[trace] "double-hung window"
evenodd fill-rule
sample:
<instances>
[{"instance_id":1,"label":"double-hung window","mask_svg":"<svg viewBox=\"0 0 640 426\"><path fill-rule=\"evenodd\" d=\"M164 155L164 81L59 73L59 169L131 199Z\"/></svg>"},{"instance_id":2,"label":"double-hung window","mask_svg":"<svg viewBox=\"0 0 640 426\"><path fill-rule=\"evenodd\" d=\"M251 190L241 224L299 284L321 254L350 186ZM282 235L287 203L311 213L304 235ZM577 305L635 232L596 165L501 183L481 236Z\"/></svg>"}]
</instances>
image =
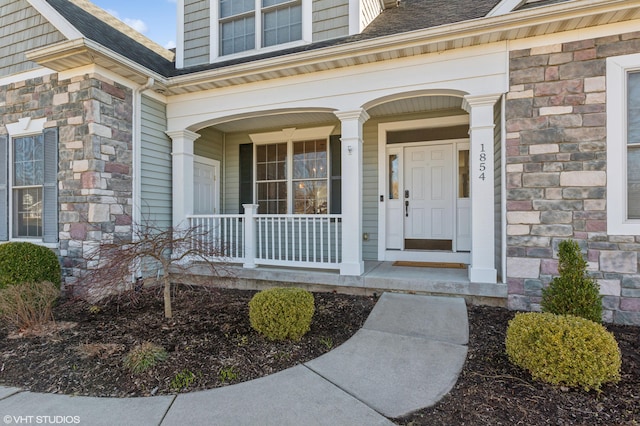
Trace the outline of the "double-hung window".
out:
<instances>
[{"instance_id":1,"label":"double-hung window","mask_svg":"<svg viewBox=\"0 0 640 426\"><path fill-rule=\"evenodd\" d=\"M12 145L12 187L13 197L12 214L13 218L12 237L17 238L42 238L43 234L42 218L43 206L44 164L44 145L43 134L14 138Z\"/></svg>"},{"instance_id":2,"label":"double-hung window","mask_svg":"<svg viewBox=\"0 0 640 426\"><path fill-rule=\"evenodd\" d=\"M224 56L303 40L303 0L219 0L218 23L219 56Z\"/></svg>"},{"instance_id":3,"label":"double-hung window","mask_svg":"<svg viewBox=\"0 0 640 426\"><path fill-rule=\"evenodd\" d=\"M333 127L318 129L308 129L295 132L279 132L251 135L252 139L257 142L255 146L255 202L259 205L258 214L326 214L338 212L340 208L340 200L329 195L332 190L340 196L340 184L339 139L328 136ZM321 133L323 137L297 139L292 136L297 133L299 137L313 134L314 132Z\"/></svg>"},{"instance_id":4,"label":"double-hung window","mask_svg":"<svg viewBox=\"0 0 640 426\"><path fill-rule=\"evenodd\" d=\"M7 125L8 134L0 135L0 241L19 240L40 241L46 243L56 243L58 239L57 173L58 169L58 134L56 128L43 128L46 119L31 120L25 119L17 123Z\"/></svg>"},{"instance_id":5,"label":"double-hung window","mask_svg":"<svg viewBox=\"0 0 640 426\"><path fill-rule=\"evenodd\" d=\"M608 58L606 82L607 94L607 219L608 233L618 235L631 235L640 234L640 54L633 54Z\"/></svg>"}]
</instances>

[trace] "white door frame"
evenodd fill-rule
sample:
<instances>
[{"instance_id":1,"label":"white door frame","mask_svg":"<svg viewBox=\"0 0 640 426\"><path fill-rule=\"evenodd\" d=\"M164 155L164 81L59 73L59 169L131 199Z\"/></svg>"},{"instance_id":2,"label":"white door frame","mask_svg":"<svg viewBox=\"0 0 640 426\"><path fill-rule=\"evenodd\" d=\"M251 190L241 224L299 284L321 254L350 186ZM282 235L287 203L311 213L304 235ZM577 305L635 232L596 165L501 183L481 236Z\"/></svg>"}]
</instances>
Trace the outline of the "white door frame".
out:
<instances>
[{"instance_id":1,"label":"white door frame","mask_svg":"<svg viewBox=\"0 0 640 426\"><path fill-rule=\"evenodd\" d=\"M212 159L205 157L194 155L193 160L195 170L195 164L198 163L207 165L215 167L216 173L214 176L214 185L213 185L216 189L216 196L214 199L214 208L215 214L220 214L220 201L221 195L220 191L221 187L220 178L220 161L218 160Z\"/></svg>"},{"instance_id":2,"label":"white door frame","mask_svg":"<svg viewBox=\"0 0 640 426\"><path fill-rule=\"evenodd\" d=\"M428 145L441 145L445 143L452 143L454 151L454 191L458 185L458 174L455 169L457 165L457 155L458 145L469 145L469 139L424 142L387 145L387 132L391 131L443 127L468 124L470 118L466 115L446 117L412 120L388 123L382 123L378 125L378 178L379 195L385 201L379 201L378 218L378 259L385 261L405 260L414 261L453 262L470 263L470 252L413 251L397 250L387 250L387 239L386 235L387 219L387 180L388 176L387 153L388 149L393 151L407 146ZM456 221L454 221L453 238L453 247L455 251L455 241L457 234ZM457 205L454 210L457 214ZM457 203L457 197L454 198Z\"/></svg>"}]
</instances>

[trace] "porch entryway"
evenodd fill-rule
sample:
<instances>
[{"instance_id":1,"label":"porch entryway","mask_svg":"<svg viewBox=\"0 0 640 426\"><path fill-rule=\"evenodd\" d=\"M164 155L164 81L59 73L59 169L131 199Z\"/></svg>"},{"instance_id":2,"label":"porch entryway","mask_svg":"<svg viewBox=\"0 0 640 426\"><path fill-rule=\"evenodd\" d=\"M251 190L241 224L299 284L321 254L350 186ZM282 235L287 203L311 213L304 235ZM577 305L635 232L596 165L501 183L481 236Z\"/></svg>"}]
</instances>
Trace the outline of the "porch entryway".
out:
<instances>
[{"instance_id":1,"label":"porch entryway","mask_svg":"<svg viewBox=\"0 0 640 426\"><path fill-rule=\"evenodd\" d=\"M454 142L446 141L431 143L420 142L387 147L386 158L387 167L386 174L387 199L386 206L386 260L408 260L435 261L435 259L468 263L471 239L470 229L469 170L469 145L467 139Z\"/></svg>"},{"instance_id":2,"label":"porch entryway","mask_svg":"<svg viewBox=\"0 0 640 426\"><path fill-rule=\"evenodd\" d=\"M430 120L418 120L380 125L380 143L384 150L380 163L381 189L380 193L381 221L381 260L393 261L400 260L405 261L470 263L471 233L468 120L467 114ZM437 140L448 135L448 139Z\"/></svg>"}]
</instances>

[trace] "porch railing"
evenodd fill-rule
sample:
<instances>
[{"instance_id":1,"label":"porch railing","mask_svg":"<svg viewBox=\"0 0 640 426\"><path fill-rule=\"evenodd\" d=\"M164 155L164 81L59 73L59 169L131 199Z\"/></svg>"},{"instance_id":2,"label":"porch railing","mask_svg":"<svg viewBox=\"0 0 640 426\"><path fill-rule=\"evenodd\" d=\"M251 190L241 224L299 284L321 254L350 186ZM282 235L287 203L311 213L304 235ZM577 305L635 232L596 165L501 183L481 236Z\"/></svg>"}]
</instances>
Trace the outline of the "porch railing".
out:
<instances>
[{"instance_id":1,"label":"porch railing","mask_svg":"<svg viewBox=\"0 0 640 426\"><path fill-rule=\"evenodd\" d=\"M245 214L236 215L196 215L188 217L189 226L198 230L198 246L206 253L210 253L212 260L223 260L231 262L242 263L247 267L258 265L269 265L331 269L338 269L342 258L341 244L342 234L342 215L259 215L248 209Z\"/></svg>"}]
</instances>

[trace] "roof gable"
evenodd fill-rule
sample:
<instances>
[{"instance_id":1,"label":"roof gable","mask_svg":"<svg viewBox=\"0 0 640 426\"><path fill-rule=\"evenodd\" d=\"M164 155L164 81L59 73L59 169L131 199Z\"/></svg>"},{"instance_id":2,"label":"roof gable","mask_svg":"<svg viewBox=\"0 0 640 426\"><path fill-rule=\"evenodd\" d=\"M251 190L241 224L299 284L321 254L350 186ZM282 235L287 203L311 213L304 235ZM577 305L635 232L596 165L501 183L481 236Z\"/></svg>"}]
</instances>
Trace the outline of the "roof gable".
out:
<instances>
[{"instance_id":1,"label":"roof gable","mask_svg":"<svg viewBox=\"0 0 640 426\"><path fill-rule=\"evenodd\" d=\"M173 67L173 62L163 56L150 46L143 44L146 38L132 29L121 27L127 25L122 23L107 13L83 0L46 0L58 13L85 37L127 58L163 75L169 75ZM130 32L136 33L135 37L128 34Z\"/></svg>"}]
</instances>

